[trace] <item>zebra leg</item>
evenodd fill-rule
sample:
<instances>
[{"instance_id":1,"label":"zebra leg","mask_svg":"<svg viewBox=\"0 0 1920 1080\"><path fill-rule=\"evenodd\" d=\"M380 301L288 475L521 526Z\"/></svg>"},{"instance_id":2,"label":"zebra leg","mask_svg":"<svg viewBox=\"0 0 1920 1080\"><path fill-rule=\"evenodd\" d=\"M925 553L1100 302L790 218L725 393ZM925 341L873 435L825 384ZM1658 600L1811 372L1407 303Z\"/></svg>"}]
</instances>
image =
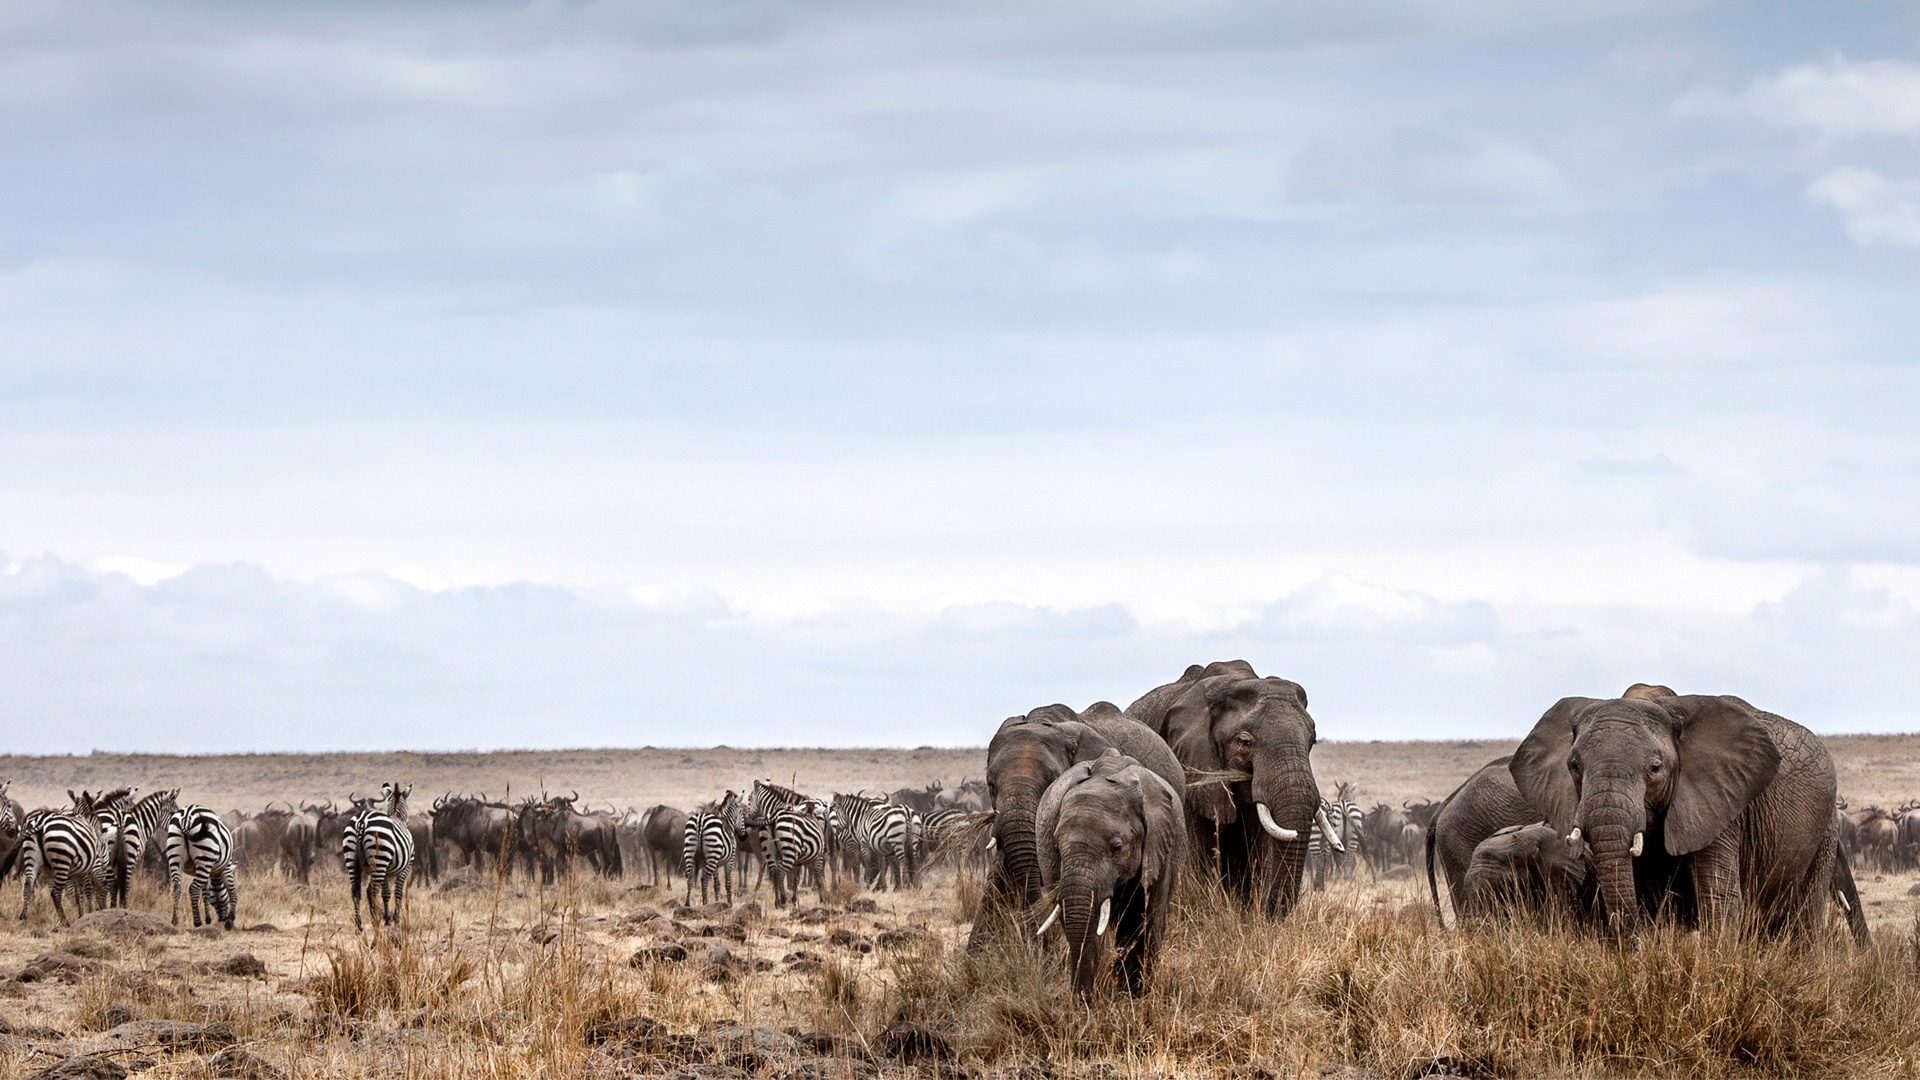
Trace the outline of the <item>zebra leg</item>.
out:
<instances>
[{"instance_id":1,"label":"zebra leg","mask_svg":"<svg viewBox=\"0 0 1920 1080\"><path fill-rule=\"evenodd\" d=\"M173 898L171 925L178 926L180 919L180 907L182 884L181 875L177 869L170 869L170 875Z\"/></svg>"},{"instance_id":2,"label":"zebra leg","mask_svg":"<svg viewBox=\"0 0 1920 1080\"><path fill-rule=\"evenodd\" d=\"M401 867L394 885L394 910L392 922L398 923L403 916L405 896L411 873L411 865Z\"/></svg>"},{"instance_id":3,"label":"zebra leg","mask_svg":"<svg viewBox=\"0 0 1920 1080\"><path fill-rule=\"evenodd\" d=\"M23 868L23 877L24 881L23 900L19 918L24 922L27 918L29 909L38 873L37 859L28 860Z\"/></svg>"},{"instance_id":4,"label":"zebra leg","mask_svg":"<svg viewBox=\"0 0 1920 1080\"><path fill-rule=\"evenodd\" d=\"M223 886L222 894L225 904L222 914L224 927L231 932L234 928L237 905L237 872L230 861L225 867L222 879Z\"/></svg>"},{"instance_id":5,"label":"zebra leg","mask_svg":"<svg viewBox=\"0 0 1920 1080\"><path fill-rule=\"evenodd\" d=\"M355 872L350 875L350 889L352 897L354 917L354 922L357 932L364 929L361 914L361 897L363 880L356 866ZM371 907L371 897L369 897L369 907Z\"/></svg>"}]
</instances>

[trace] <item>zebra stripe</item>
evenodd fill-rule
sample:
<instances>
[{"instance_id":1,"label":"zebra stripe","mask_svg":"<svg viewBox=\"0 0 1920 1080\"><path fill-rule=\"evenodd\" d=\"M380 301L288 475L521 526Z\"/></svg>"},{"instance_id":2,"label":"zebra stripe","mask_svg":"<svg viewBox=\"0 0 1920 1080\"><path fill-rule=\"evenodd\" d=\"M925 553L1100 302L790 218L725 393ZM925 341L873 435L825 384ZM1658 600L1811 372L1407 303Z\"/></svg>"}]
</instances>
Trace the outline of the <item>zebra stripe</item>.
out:
<instances>
[{"instance_id":1,"label":"zebra stripe","mask_svg":"<svg viewBox=\"0 0 1920 1080\"><path fill-rule=\"evenodd\" d=\"M708 902L708 889L711 884L718 899L720 881L725 881L727 902L731 905L733 898L733 871L737 860L736 830L725 815L708 810L701 810L689 816L683 838L683 867L687 885L686 904L690 905L693 885L697 877L699 881L703 905ZM729 791L728 796L737 803L737 797Z\"/></svg>"},{"instance_id":2,"label":"zebra stripe","mask_svg":"<svg viewBox=\"0 0 1920 1080\"><path fill-rule=\"evenodd\" d=\"M177 927L180 919L180 900L183 879L190 878L189 902L194 928L214 922L216 915L227 930L233 930L237 901L237 889L233 834L224 821L211 809L194 803L173 812L167 824L165 847L173 898L172 921Z\"/></svg>"},{"instance_id":3,"label":"zebra stripe","mask_svg":"<svg viewBox=\"0 0 1920 1080\"><path fill-rule=\"evenodd\" d=\"M870 866L869 888L883 889L890 869L895 889L903 888L912 883L916 875L914 830L910 814L905 808L856 794L850 795L834 793L833 806L838 818L837 827L841 830L840 841L855 853L859 863Z\"/></svg>"},{"instance_id":4,"label":"zebra stripe","mask_svg":"<svg viewBox=\"0 0 1920 1080\"><path fill-rule=\"evenodd\" d=\"M773 879L776 908L786 906L790 898L796 902L801 884L800 871L811 870L823 904L830 851L830 833L825 806L811 799L776 811L770 822L769 876Z\"/></svg>"},{"instance_id":5,"label":"zebra stripe","mask_svg":"<svg viewBox=\"0 0 1920 1080\"><path fill-rule=\"evenodd\" d=\"M391 926L398 922L416 851L407 823L407 801L412 785L402 789L389 782L381 787L387 810L365 808L350 818L342 838L342 862L350 881L356 929L363 929L360 904L364 888L369 914ZM374 911L376 889L381 910Z\"/></svg>"},{"instance_id":6,"label":"zebra stripe","mask_svg":"<svg viewBox=\"0 0 1920 1080\"><path fill-rule=\"evenodd\" d=\"M1338 782L1334 800L1321 799L1321 808L1342 845L1341 850L1331 850L1318 828L1313 829L1309 838L1308 861L1313 870L1315 887L1321 887L1329 876L1347 876L1353 871L1364 842L1364 811L1357 805L1358 785L1352 782Z\"/></svg>"},{"instance_id":7,"label":"zebra stripe","mask_svg":"<svg viewBox=\"0 0 1920 1080\"><path fill-rule=\"evenodd\" d=\"M96 898L100 835L97 822L91 818L64 811L37 811L28 816L21 837L24 890L21 919L26 919L38 877L43 871L47 874L52 901L63 925L69 922L61 899L69 886L76 889L76 914L85 914Z\"/></svg>"}]
</instances>

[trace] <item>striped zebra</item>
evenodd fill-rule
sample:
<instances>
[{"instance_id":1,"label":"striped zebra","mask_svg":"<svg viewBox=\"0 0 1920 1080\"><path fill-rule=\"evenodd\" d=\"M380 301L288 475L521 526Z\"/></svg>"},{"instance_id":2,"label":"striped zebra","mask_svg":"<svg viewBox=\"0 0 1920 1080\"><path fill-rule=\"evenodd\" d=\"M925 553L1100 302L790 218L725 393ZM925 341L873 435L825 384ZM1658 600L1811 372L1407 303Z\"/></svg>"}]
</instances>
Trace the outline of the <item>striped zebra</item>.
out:
<instances>
[{"instance_id":1,"label":"striped zebra","mask_svg":"<svg viewBox=\"0 0 1920 1080\"><path fill-rule=\"evenodd\" d=\"M838 840L855 854L855 861L865 868L869 888L884 889L890 869L896 890L912 884L916 877L914 832L909 811L905 808L861 795L834 793L833 808L838 818L836 825L841 831Z\"/></svg>"},{"instance_id":2,"label":"striped zebra","mask_svg":"<svg viewBox=\"0 0 1920 1080\"><path fill-rule=\"evenodd\" d=\"M929 860L953 857L956 866L985 867L987 851L983 844L989 833L982 829L970 828L976 820L976 813L955 807L935 809L924 817L921 827L924 838L920 865L924 868Z\"/></svg>"},{"instance_id":3,"label":"striped zebra","mask_svg":"<svg viewBox=\"0 0 1920 1080\"><path fill-rule=\"evenodd\" d=\"M69 921L61 900L68 887L74 888L76 914L85 914L95 899L98 882L100 835L97 821L90 816L68 811L39 810L28 815L21 832L24 895L20 918L26 919L38 877L44 872L49 880L49 892L63 926Z\"/></svg>"},{"instance_id":4,"label":"striped zebra","mask_svg":"<svg viewBox=\"0 0 1920 1080\"><path fill-rule=\"evenodd\" d=\"M217 917L227 930L234 930L237 896L234 838L230 828L211 808L191 803L174 811L169 817L165 835L166 856L173 898L172 923L179 926L182 880L189 879L189 904L194 928L213 923Z\"/></svg>"},{"instance_id":5,"label":"striped zebra","mask_svg":"<svg viewBox=\"0 0 1920 1080\"><path fill-rule=\"evenodd\" d=\"M107 907L127 907L131 880L147 847L163 847L167 827L175 810L179 788L150 793L122 809L118 805L99 812L101 816L106 867L104 879L108 895ZM106 831L109 821L111 814L111 832Z\"/></svg>"},{"instance_id":6,"label":"striped zebra","mask_svg":"<svg viewBox=\"0 0 1920 1080\"><path fill-rule=\"evenodd\" d=\"M737 833L726 817L718 813L711 806L688 816L683 839L683 869L687 885L686 904L690 905L693 885L697 877L699 881L703 906L708 902L708 889L711 884L717 900L721 881L725 882L727 903L733 902L733 872L737 856Z\"/></svg>"},{"instance_id":7,"label":"striped zebra","mask_svg":"<svg viewBox=\"0 0 1920 1080\"><path fill-rule=\"evenodd\" d=\"M1358 784L1353 782L1337 782L1334 799L1321 799L1321 812L1341 843L1336 847L1327 844L1323 832L1324 826L1314 829L1309 838L1308 861L1314 872L1313 883L1315 888L1323 887L1328 877L1345 877L1352 873L1362 849L1365 813L1358 805Z\"/></svg>"},{"instance_id":8,"label":"striped zebra","mask_svg":"<svg viewBox=\"0 0 1920 1080\"><path fill-rule=\"evenodd\" d=\"M811 871L824 904L832 834L829 823L827 805L808 799L775 811L769 825L770 843L768 851L769 876L773 881L776 908L786 906L789 900L797 903L802 871Z\"/></svg>"},{"instance_id":9,"label":"striped zebra","mask_svg":"<svg viewBox=\"0 0 1920 1080\"><path fill-rule=\"evenodd\" d=\"M745 803L741 837L741 885L746 888L745 865L750 859L757 859L763 876L770 872L771 825L773 817L781 810L797 805L808 797L791 789L774 784L768 779L754 780ZM761 878L756 877L753 888L757 893Z\"/></svg>"},{"instance_id":10,"label":"striped zebra","mask_svg":"<svg viewBox=\"0 0 1920 1080\"><path fill-rule=\"evenodd\" d=\"M398 922L415 856L414 838L407 824L407 802L413 785L401 788L389 781L381 786L386 810L367 807L352 816L342 836L342 861L350 882L356 930L363 929L360 907L363 888L366 895L368 914L390 926ZM380 900L380 910L375 910L376 889Z\"/></svg>"}]
</instances>

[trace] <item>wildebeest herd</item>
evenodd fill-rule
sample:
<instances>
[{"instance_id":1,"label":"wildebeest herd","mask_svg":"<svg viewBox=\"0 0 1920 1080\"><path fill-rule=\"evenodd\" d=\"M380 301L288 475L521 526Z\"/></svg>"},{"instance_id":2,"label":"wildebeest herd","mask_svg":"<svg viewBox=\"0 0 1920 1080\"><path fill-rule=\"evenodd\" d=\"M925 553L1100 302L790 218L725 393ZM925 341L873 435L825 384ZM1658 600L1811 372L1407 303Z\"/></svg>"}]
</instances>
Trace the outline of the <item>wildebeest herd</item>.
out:
<instances>
[{"instance_id":1,"label":"wildebeest herd","mask_svg":"<svg viewBox=\"0 0 1920 1080\"><path fill-rule=\"evenodd\" d=\"M1325 793L1311 766L1316 734L1304 687L1236 660L1195 666L1126 707L1049 705L1004 720L988 745L985 780L872 794L811 795L761 779L695 808L592 809L571 793L495 801L481 794L441 794L424 812L409 809L410 786L387 782L379 796L217 815L168 791L70 792L71 807L26 812L0 790L0 876L13 869L25 878L24 919L41 876L64 922L63 894L85 906L127 903L127 881L146 853L173 881L175 922L182 882L191 882L192 920L234 924L237 868L277 868L306 883L315 865L336 853L350 880L356 925L363 891L378 920L396 922L412 875L433 879L448 864L551 882L571 874L640 875L656 886L677 871L685 896L732 900L755 867L781 907L841 876L873 889L912 887L929 859L950 853L985 869L986 881L967 947L982 950L1013 934L1063 934L1076 991L1087 996L1106 979L1136 994L1146 983L1183 877L1278 918L1294 909L1303 889L1366 868L1380 876L1404 876L1423 863L1437 916L1444 878L1455 920L1514 916L1577 932L1627 933L1651 920L1798 938L1824 930L1833 903L1855 941L1868 933L1851 873L1855 865L1902 869L1920 861L1920 809L1844 811L1830 755L1807 728L1729 695L1690 695L1639 683L1616 698L1564 698L1545 711L1513 754L1485 764L1442 801L1364 806L1353 781Z\"/></svg>"}]
</instances>

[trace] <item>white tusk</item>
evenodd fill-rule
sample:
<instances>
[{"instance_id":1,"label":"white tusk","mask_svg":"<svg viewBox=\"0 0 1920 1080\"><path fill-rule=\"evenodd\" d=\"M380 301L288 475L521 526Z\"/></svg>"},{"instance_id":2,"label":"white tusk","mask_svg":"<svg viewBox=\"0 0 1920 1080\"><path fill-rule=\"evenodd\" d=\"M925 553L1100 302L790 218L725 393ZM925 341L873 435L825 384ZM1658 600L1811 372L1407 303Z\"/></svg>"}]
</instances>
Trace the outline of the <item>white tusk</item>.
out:
<instances>
[{"instance_id":1,"label":"white tusk","mask_svg":"<svg viewBox=\"0 0 1920 1080\"><path fill-rule=\"evenodd\" d=\"M1275 822L1268 807L1263 803L1256 803L1256 809L1257 817L1264 830L1275 839L1290 841L1298 838L1298 832L1281 827Z\"/></svg>"},{"instance_id":2,"label":"white tusk","mask_svg":"<svg viewBox=\"0 0 1920 1080\"><path fill-rule=\"evenodd\" d=\"M997 841L997 837L990 835L984 848L989 851L995 848Z\"/></svg>"},{"instance_id":3,"label":"white tusk","mask_svg":"<svg viewBox=\"0 0 1920 1080\"><path fill-rule=\"evenodd\" d=\"M1036 932L1036 937L1043 936L1060 914L1061 908L1059 904L1056 904L1046 919L1040 926Z\"/></svg>"},{"instance_id":4,"label":"white tusk","mask_svg":"<svg viewBox=\"0 0 1920 1080\"><path fill-rule=\"evenodd\" d=\"M1104 899L1100 910L1096 932L1096 938L1104 935L1109 922L1111 909L1111 897Z\"/></svg>"},{"instance_id":5,"label":"white tusk","mask_svg":"<svg viewBox=\"0 0 1920 1080\"><path fill-rule=\"evenodd\" d=\"M1644 836L1643 832L1636 832L1630 850L1631 855L1636 858L1642 855L1644 847Z\"/></svg>"},{"instance_id":6,"label":"white tusk","mask_svg":"<svg viewBox=\"0 0 1920 1080\"><path fill-rule=\"evenodd\" d=\"M1576 825L1566 837L1566 841L1570 847L1578 845L1581 839L1581 829Z\"/></svg>"},{"instance_id":7,"label":"white tusk","mask_svg":"<svg viewBox=\"0 0 1920 1080\"><path fill-rule=\"evenodd\" d=\"M1851 913L1852 909L1851 905L1844 894L1836 894L1839 904L1845 913Z\"/></svg>"},{"instance_id":8,"label":"white tusk","mask_svg":"<svg viewBox=\"0 0 1920 1080\"><path fill-rule=\"evenodd\" d=\"M1334 830L1326 813L1325 806L1316 811L1316 822L1327 842L1337 851L1342 852L1346 850L1344 844Z\"/></svg>"}]
</instances>

